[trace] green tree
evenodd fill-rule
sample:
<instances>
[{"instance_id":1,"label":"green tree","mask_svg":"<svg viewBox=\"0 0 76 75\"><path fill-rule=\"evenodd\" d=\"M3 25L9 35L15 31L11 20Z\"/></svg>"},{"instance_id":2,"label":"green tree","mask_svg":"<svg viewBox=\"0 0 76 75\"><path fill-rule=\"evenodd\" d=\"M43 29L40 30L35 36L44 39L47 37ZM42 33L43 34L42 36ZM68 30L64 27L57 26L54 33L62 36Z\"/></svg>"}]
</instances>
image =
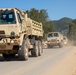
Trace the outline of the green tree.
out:
<instances>
[{"instance_id":1,"label":"green tree","mask_svg":"<svg viewBox=\"0 0 76 75\"><path fill-rule=\"evenodd\" d=\"M43 22L47 21L48 17L48 15L47 10L43 9L42 10L38 10L34 8L33 7L30 11L28 10L25 11L28 13L28 17L29 17L34 20L39 22Z\"/></svg>"},{"instance_id":2,"label":"green tree","mask_svg":"<svg viewBox=\"0 0 76 75\"><path fill-rule=\"evenodd\" d=\"M39 11L39 22L46 22L47 21L49 17L47 12L48 11L43 9Z\"/></svg>"},{"instance_id":3,"label":"green tree","mask_svg":"<svg viewBox=\"0 0 76 75\"><path fill-rule=\"evenodd\" d=\"M44 27L43 25L44 32L44 36L46 39L48 32L54 32L55 30L55 28L52 21L47 21L43 23Z\"/></svg>"},{"instance_id":4,"label":"green tree","mask_svg":"<svg viewBox=\"0 0 76 75\"><path fill-rule=\"evenodd\" d=\"M74 40L76 40L76 19L74 20L70 23L69 24L69 34L68 34L70 39L71 38Z\"/></svg>"},{"instance_id":5,"label":"green tree","mask_svg":"<svg viewBox=\"0 0 76 75\"><path fill-rule=\"evenodd\" d=\"M32 8L29 12L27 9L26 13L27 11L28 17L29 17L34 20L37 21L38 21L39 15L39 10L37 10L34 8Z\"/></svg>"},{"instance_id":6,"label":"green tree","mask_svg":"<svg viewBox=\"0 0 76 75\"><path fill-rule=\"evenodd\" d=\"M53 25L52 21L47 21L42 24L44 24L43 29L45 30L44 33L52 32L56 30L55 29Z\"/></svg>"}]
</instances>

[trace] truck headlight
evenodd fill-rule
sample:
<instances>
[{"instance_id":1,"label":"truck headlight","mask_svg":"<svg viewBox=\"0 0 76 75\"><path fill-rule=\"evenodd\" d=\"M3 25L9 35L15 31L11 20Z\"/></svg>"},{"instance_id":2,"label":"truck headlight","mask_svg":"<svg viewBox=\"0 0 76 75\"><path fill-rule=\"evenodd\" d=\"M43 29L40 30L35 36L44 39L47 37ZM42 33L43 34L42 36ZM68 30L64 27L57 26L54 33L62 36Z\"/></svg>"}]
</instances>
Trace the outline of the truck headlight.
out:
<instances>
[{"instance_id":1,"label":"truck headlight","mask_svg":"<svg viewBox=\"0 0 76 75\"><path fill-rule=\"evenodd\" d=\"M15 32L12 31L10 34L12 38L13 37L15 36Z\"/></svg>"}]
</instances>

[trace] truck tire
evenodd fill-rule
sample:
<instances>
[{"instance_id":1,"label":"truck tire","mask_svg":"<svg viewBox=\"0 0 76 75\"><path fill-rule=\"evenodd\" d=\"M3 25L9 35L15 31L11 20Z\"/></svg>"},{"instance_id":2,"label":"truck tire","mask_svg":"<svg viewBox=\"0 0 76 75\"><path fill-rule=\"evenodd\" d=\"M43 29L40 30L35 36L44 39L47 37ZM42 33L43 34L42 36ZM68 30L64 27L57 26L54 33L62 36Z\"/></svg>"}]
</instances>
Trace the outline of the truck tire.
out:
<instances>
[{"instance_id":1,"label":"truck tire","mask_svg":"<svg viewBox=\"0 0 76 75\"><path fill-rule=\"evenodd\" d=\"M52 47L49 43L48 46L47 44L48 48L53 48L53 45Z\"/></svg>"},{"instance_id":2,"label":"truck tire","mask_svg":"<svg viewBox=\"0 0 76 75\"><path fill-rule=\"evenodd\" d=\"M27 45L27 41L23 40L21 47L21 48L18 53L19 59L23 60L27 60L28 58L28 50Z\"/></svg>"},{"instance_id":3,"label":"truck tire","mask_svg":"<svg viewBox=\"0 0 76 75\"><path fill-rule=\"evenodd\" d=\"M10 54L11 59L12 58L15 58L15 54Z\"/></svg>"},{"instance_id":4,"label":"truck tire","mask_svg":"<svg viewBox=\"0 0 76 75\"><path fill-rule=\"evenodd\" d=\"M38 54L40 57L43 51L42 49L42 45L41 41L38 41L38 44L39 52Z\"/></svg>"},{"instance_id":5,"label":"truck tire","mask_svg":"<svg viewBox=\"0 0 76 75\"><path fill-rule=\"evenodd\" d=\"M3 53L2 55L6 60L6 58L10 58L10 55L8 54Z\"/></svg>"},{"instance_id":6,"label":"truck tire","mask_svg":"<svg viewBox=\"0 0 76 75\"><path fill-rule=\"evenodd\" d=\"M38 57L39 50L38 45L38 41L35 41L34 45L33 46L33 50L31 52L32 56Z\"/></svg>"},{"instance_id":7,"label":"truck tire","mask_svg":"<svg viewBox=\"0 0 76 75\"><path fill-rule=\"evenodd\" d=\"M13 58L15 58L15 54L6 54L4 53L2 54L4 59L9 61L10 60Z\"/></svg>"},{"instance_id":8,"label":"truck tire","mask_svg":"<svg viewBox=\"0 0 76 75\"><path fill-rule=\"evenodd\" d=\"M62 48L63 46L61 41L59 44L59 48Z\"/></svg>"}]
</instances>

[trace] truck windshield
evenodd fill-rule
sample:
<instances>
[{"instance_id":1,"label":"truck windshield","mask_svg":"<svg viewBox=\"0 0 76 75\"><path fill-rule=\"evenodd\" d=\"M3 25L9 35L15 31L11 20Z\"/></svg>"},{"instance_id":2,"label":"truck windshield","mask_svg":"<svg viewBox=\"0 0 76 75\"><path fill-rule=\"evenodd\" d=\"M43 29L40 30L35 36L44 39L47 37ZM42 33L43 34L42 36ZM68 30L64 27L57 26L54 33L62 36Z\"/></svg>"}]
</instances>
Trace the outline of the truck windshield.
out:
<instances>
[{"instance_id":1,"label":"truck windshield","mask_svg":"<svg viewBox=\"0 0 76 75\"><path fill-rule=\"evenodd\" d=\"M49 36L47 37L53 37L53 34L51 33L47 35Z\"/></svg>"},{"instance_id":2,"label":"truck windshield","mask_svg":"<svg viewBox=\"0 0 76 75\"><path fill-rule=\"evenodd\" d=\"M58 37L58 33L54 33L54 37Z\"/></svg>"},{"instance_id":3,"label":"truck windshield","mask_svg":"<svg viewBox=\"0 0 76 75\"><path fill-rule=\"evenodd\" d=\"M0 10L0 24L15 24L16 22L14 12L13 10Z\"/></svg>"}]
</instances>

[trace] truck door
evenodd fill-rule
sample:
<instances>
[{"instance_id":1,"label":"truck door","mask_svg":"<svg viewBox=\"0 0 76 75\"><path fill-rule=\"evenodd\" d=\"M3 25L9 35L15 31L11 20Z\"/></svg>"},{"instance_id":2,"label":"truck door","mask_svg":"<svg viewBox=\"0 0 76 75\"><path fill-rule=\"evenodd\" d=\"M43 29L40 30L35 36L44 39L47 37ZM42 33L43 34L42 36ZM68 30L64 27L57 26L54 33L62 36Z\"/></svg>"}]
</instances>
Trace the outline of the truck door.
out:
<instances>
[{"instance_id":1,"label":"truck door","mask_svg":"<svg viewBox=\"0 0 76 75\"><path fill-rule=\"evenodd\" d=\"M18 30L22 31L22 21L19 13L17 13L17 15L19 26L20 29Z\"/></svg>"}]
</instances>

